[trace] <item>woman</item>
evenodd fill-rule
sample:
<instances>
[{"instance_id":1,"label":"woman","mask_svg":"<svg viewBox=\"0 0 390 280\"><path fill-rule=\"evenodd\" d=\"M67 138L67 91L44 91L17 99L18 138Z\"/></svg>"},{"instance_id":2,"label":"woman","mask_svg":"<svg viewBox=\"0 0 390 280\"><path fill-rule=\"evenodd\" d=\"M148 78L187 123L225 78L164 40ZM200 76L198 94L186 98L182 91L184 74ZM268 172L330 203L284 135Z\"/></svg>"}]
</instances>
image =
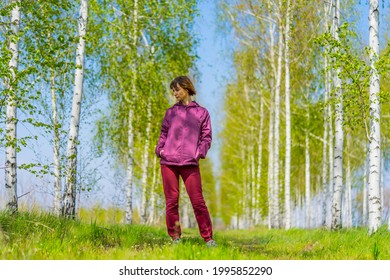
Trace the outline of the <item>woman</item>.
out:
<instances>
[{"instance_id":1,"label":"woman","mask_svg":"<svg viewBox=\"0 0 390 280\"><path fill-rule=\"evenodd\" d=\"M187 76L179 76L172 81L170 85L177 102L176 104L167 110L162 124L160 137L155 150L157 156L161 158L160 162L165 199L166 199L166 221L168 233L171 237L174 243L180 242L181 234L181 229L179 221L178 201L179 199L179 176L181 176L185 185L188 194L195 214L201 236L205 240L207 247L212 247L216 246L216 242L212 239L212 225L209 213L203 197L201 179L199 168L199 158L205 158L211 145L212 137L210 118L208 111L190 98L196 94L193 84Z\"/></svg>"}]
</instances>

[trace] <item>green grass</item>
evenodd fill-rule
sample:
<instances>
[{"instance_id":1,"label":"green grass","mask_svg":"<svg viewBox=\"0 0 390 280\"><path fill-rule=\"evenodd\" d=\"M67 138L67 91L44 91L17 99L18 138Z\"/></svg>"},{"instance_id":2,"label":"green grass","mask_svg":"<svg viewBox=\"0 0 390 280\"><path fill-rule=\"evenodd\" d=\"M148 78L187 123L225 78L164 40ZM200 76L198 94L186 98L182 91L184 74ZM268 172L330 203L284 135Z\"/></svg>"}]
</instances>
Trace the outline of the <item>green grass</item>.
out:
<instances>
[{"instance_id":1,"label":"green grass","mask_svg":"<svg viewBox=\"0 0 390 280\"><path fill-rule=\"evenodd\" d=\"M48 214L20 213L14 217L4 213L0 213L0 259L60 259L83 259L94 260L99 259L178 260L257 260L261 259L274 260L355 260L390 259L390 233L385 228L381 228L376 234L369 236L366 229L353 229L334 232L319 229L307 230L300 229L284 230L269 230L265 228L259 228L248 230L234 230L216 231L214 237L218 243L218 247L208 249L199 235L197 229L183 229L183 243L174 246L167 235L165 227L155 227L136 225L109 224L61 219Z\"/></svg>"}]
</instances>

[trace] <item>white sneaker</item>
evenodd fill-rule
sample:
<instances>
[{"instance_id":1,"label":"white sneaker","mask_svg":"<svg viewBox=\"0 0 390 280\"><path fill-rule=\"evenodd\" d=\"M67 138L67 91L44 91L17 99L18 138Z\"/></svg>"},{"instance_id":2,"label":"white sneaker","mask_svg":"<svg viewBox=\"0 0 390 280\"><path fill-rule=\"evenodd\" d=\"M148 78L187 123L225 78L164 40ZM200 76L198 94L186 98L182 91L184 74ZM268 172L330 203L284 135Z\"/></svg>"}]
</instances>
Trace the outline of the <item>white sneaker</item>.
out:
<instances>
[{"instance_id":1,"label":"white sneaker","mask_svg":"<svg viewBox=\"0 0 390 280\"><path fill-rule=\"evenodd\" d=\"M181 243L181 239L179 238L175 238L177 239L173 240L173 244L177 244Z\"/></svg>"},{"instance_id":2,"label":"white sneaker","mask_svg":"<svg viewBox=\"0 0 390 280\"><path fill-rule=\"evenodd\" d=\"M217 243L213 240L208 240L210 241L206 242L206 246L209 248L213 247L217 247Z\"/></svg>"}]
</instances>

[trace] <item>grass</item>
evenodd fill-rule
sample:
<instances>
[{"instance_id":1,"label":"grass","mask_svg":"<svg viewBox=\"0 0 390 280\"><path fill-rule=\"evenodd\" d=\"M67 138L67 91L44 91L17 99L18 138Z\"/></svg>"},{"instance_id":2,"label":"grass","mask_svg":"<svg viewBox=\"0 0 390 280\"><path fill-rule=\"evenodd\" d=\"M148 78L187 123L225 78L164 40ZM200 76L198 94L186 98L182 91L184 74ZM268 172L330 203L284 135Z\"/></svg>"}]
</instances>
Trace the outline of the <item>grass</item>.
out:
<instances>
[{"instance_id":1,"label":"grass","mask_svg":"<svg viewBox=\"0 0 390 280\"><path fill-rule=\"evenodd\" d=\"M228 230L215 232L215 239L218 243L218 247L209 249L205 245L196 229L183 229L183 243L174 246L167 235L165 227L154 227L138 225L106 224L94 222L74 221L58 218L48 214L26 213L20 213L14 217L4 213L0 213L0 259L32 259L45 260L49 259L64 260L72 259L103 260L113 259L156 260L306 260L371 260L375 259L390 260L390 232L383 228L373 235L369 236L366 229L353 229L334 232L320 229L306 230L302 229L282 230L269 230L265 228L259 228L248 230Z\"/></svg>"}]
</instances>

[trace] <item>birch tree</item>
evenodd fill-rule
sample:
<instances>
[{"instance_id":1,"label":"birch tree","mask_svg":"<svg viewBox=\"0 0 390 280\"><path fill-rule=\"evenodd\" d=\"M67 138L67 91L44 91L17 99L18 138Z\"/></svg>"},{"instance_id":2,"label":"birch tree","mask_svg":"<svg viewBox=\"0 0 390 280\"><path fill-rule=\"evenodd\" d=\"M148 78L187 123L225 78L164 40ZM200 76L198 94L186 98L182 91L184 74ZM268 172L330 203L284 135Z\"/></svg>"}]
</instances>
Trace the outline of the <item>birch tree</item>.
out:
<instances>
[{"instance_id":1,"label":"birch tree","mask_svg":"<svg viewBox=\"0 0 390 280\"><path fill-rule=\"evenodd\" d=\"M324 70L325 74L324 85L324 102L325 106L323 114L324 122L323 142L322 177L323 191L322 214L322 225L324 228L327 227L327 201L332 200L328 198L332 195L333 175L333 146L332 115L332 111L331 104L328 102L329 100L331 89L331 75L329 67L329 55L328 57L329 50L326 50L324 57ZM324 3L323 8L324 6L325 21L324 25L325 29L325 32L328 32L329 26L329 21L332 7L329 3ZM329 170L329 176L327 175Z\"/></svg>"},{"instance_id":2,"label":"birch tree","mask_svg":"<svg viewBox=\"0 0 390 280\"><path fill-rule=\"evenodd\" d=\"M270 1L266 1L264 4L271 13L269 17L267 17L269 39L269 52L270 56L269 61L272 74L269 81L270 87L270 102L269 119L268 148L269 153L268 160L268 199L269 205L268 224L269 228L279 228L280 224L279 185L279 175L280 131L280 92L282 69L283 40L282 36L281 7L281 1L276 5ZM278 39L279 42L275 43L275 35ZM275 54L275 46L277 49L277 54Z\"/></svg>"},{"instance_id":3,"label":"birch tree","mask_svg":"<svg viewBox=\"0 0 390 280\"><path fill-rule=\"evenodd\" d=\"M308 130L306 130L305 135L305 224L306 228L310 228L311 226L311 188L310 179L311 175L310 168L310 153L309 138L309 134ZM308 114L308 119L309 121L310 117Z\"/></svg>"},{"instance_id":4,"label":"birch tree","mask_svg":"<svg viewBox=\"0 0 390 280\"><path fill-rule=\"evenodd\" d=\"M136 0L134 2L132 22L131 35L132 45L131 49L133 58L131 70L131 89L130 96L125 98L128 103L128 128L127 132L128 138L127 156L126 189L126 223L131 224L133 221L133 207L132 203L133 197L133 192L134 152L134 130L133 126L134 116L134 98L136 98L136 89L137 73L135 68L136 64L134 60L135 60L138 35L138 1Z\"/></svg>"},{"instance_id":5,"label":"birch tree","mask_svg":"<svg viewBox=\"0 0 390 280\"><path fill-rule=\"evenodd\" d=\"M257 150L258 156L257 160L256 187L256 192L255 209L256 213L255 220L255 225L259 224L260 220L260 201L261 185L262 167L263 145L264 117L265 119L264 110L264 98L263 94L260 90L259 93L260 102L259 115L259 132L257 144Z\"/></svg>"},{"instance_id":6,"label":"birch tree","mask_svg":"<svg viewBox=\"0 0 390 280\"><path fill-rule=\"evenodd\" d=\"M379 7L378 0L370 0L369 19L369 41L370 53L371 71L369 92L370 96L370 126L369 149L369 168L368 191L368 210L369 214L368 221L369 232L373 233L377 231L381 224L381 216L380 187L381 139L380 124L380 100L379 96L380 86L379 76L376 64L379 58Z\"/></svg>"},{"instance_id":7,"label":"birch tree","mask_svg":"<svg viewBox=\"0 0 390 280\"><path fill-rule=\"evenodd\" d=\"M65 169L64 151L66 148L66 137L67 133L63 128L65 123L70 117L70 110L72 99L71 88L73 83L74 75L72 71L74 68L74 48L76 45L76 37L72 31L77 28L74 23L73 16L76 9L76 5L67 1L63 1L60 3L48 1L38 1L29 4L27 8L29 12L26 16L26 21L29 21L28 33L24 37L24 45L28 52L25 63L34 65L35 70L34 79L39 81L37 85L36 93L39 97L34 100L33 104L37 110L30 116L35 118L37 123L36 128L39 132L43 128L42 136L48 139L52 146L53 156L53 160L48 163L47 166L52 166L53 183L54 187L52 192L54 197L54 213L61 216L62 206L63 172ZM38 154L34 160L41 163L47 159L40 159L41 154ZM41 173L49 171L42 168Z\"/></svg>"},{"instance_id":8,"label":"birch tree","mask_svg":"<svg viewBox=\"0 0 390 280\"><path fill-rule=\"evenodd\" d=\"M290 12L291 8L290 0L287 0L286 24L285 31L285 103L286 125L286 135L285 174L285 182L284 186L285 196L285 229L289 229L291 226L291 206L290 202L291 200L290 193L291 159L291 120L290 97L291 93L290 92L290 47L289 49L290 41L290 36L291 14Z\"/></svg>"},{"instance_id":9,"label":"birch tree","mask_svg":"<svg viewBox=\"0 0 390 280\"><path fill-rule=\"evenodd\" d=\"M142 192L141 197L141 212L140 214L141 218L141 224L145 224L147 220L147 179L149 162L150 148L151 123L152 113L152 105L149 98L147 104L147 121L146 128L145 143L143 155L142 170L143 168L141 183Z\"/></svg>"},{"instance_id":10,"label":"birch tree","mask_svg":"<svg viewBox=\"0 0 390 280\"><path fill-rule=\"evenodd\" d=\"M367 213L368 213L367 209L368 205L367 200L368 195L367 192L367 172L368 170L367 165L368 159L369 161L367 150L367 145L365 145L364 148L364 155L365 157L363 171L363 186L362 197L363 195L362 202L363 206L362 207L362 224L363 226L367 226Z\"/></svg>"},{"instance_id":11,"label":"birch tree","mask_svg":"<svg viewBox=\"0 0 390 280\"><path fill-rule=\"evenodd\" d=\"M20 16L20 1L14 0L10 2L13 7L11 13L11 29L9 41L9 52L12 54L9 62L9 68L10 76L5 80L6 100L6 151L5 174L5 185L7 198L6 199L6 209L12 213L18 212L17 181L17 164L16 160L17 152L17 81L16 79L18 67L19 45L19 31L21 14Z\"/></svg>"},{"instance_id":12,"label":"birch tree","mask_svg":"<svg viewBox=\"0 0 390 280\"><path fill-rule=\"evenodd\" d=\"M88 0L81 0L80 11L78 26L78 30L79 40L76 52L76 63L75 78L73 100L68 140L67 151L66 178L65 192L64 196L62 213L64 216L73 218L75 217L76 201L76 179L77 169L76 171L77 150L79 131L80 121L81 105L83 90L84 62L87 25L88 9Z\"/></svg>"},{"instance_id":13,"label":"birch tree","mask_svg":"<svg viewBox=\"0 0 390 280\"><path fill-rule=\"evenodd\" d=\"M48 117L51 128L52 148L53 152L54 200L54 211L55 215L60 216L62 211L63 193L63 180L66 160L64 161L65 138L66 133L63 128L68 116L71 102L71 95L66 94L72 80L72 71L74 64L71 60L73 56L73 34L67 34L72 26L73 22L68 20L69 13L72 13L71 5L67 6L64 2L65 9L48 3L49 8L41 6L41 12L44 8L49 10L49 16L47 16L48 24L48 37L39 41L43 43L41 48L49 51L45 62L42 66L42 75L45 83L47 79L45 75L49 75L51 107L47 106L47 100L42 96L42 104L44 111L51 111L51 116ZM56 21L58 12L63 17Z\"/></svg>"},{"instance_id":14,"label":"birch tree","mask_svg":"<svg viewBox=\"0 0 390 280\"><path fill-rule=\"evenodd\" d=\"M335 98L335 136L334 159L334 166L333 170L334 176L333 199L332 206L332 219L331 228L334 230L341 228L341 215L343 180L343 150L344 142L343 119L343 101L341 84L340 71L338 67L334 76ZM340 0L335 0L335 2L333 5L333 34L336 41L340 40L339 39L340 13Z\"/></svg>"},{"instance_id":15,"label":"birch tree","mask_svg":"<svg viewBox=\"0 0 390 280\"><path fill-rule=\"evenodd\" d=\"M273 164L274 174L274 192L272 197L273 201L274 211L271 223L274 228L280 228L280 204L279 200L280 190L280 184L279 180L280 176L280 116L281 101L280 99L281 91L282 67L283 57L283 33L282 29L283 25L282 20L282 3L280 0L276 9L278 11L275 15L275 21L277 22L278 34L278 42L277 46L278 50L277 58L277 69L275 91L275 115L274 134L275 132L274 141L274 160Z\"/></svg>"},{"instance_id":16,"label":"birch tree","mask_svg":"<svg viewBox=\"0 0 390 280\"><path fill-rule=\"evenodd\" d=\"M157 170L157 157L154 157L153 159L152 170L153 170L152 175L152 180L150 192L150 208L147 224L152 224L154 223L157 216L156 206L157 204L156 194Z\"/></svg>"},{"instance_id":17,"label":"birch tree","mask_svg":"<svg viewBox=\"0 0 390 280\"><path fill-rule=\"evenodd\" d=\"M52 105L52 109L53 131L54 144L53 147L54 171L54 213L59 216L61 214L62 204L62 193L61 174L61 170L60 147L60 136L58 115L57 100L57 96L55 88L55 78L54 73L52 73L51 80L51 87Z\"/></svg>"}]
</instances>

